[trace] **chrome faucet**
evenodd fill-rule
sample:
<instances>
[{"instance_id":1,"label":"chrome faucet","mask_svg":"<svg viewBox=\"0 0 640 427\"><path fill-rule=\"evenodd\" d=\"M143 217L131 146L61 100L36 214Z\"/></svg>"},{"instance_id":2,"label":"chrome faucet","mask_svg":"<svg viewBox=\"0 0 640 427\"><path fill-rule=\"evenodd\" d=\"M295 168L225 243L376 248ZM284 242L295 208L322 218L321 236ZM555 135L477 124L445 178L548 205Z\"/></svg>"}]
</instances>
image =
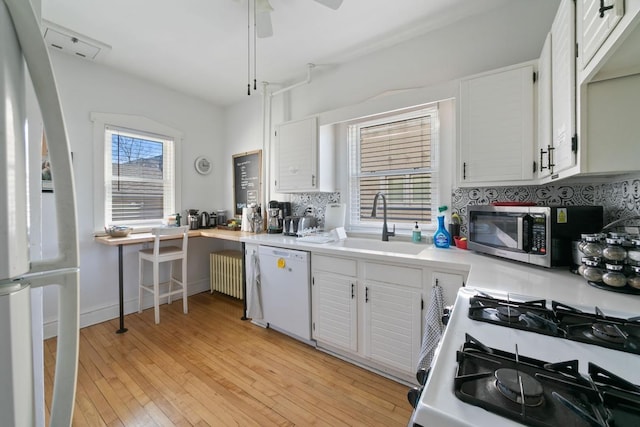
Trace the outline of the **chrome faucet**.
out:
<instances>
[{"instance_id":1,"label":"chrome faucet","mask_svg":"<svg viewBox=\"0 0 640 427\"><path fill-rule=\"evenodd\" d=\"M387 205L385 196L382 192L378 192L375 197L373 203L373 207L371 215L372 218L376 218L377 202L379 197L381 197L383 202L383 222L382 237L382 241L388 241L390 236L395 236L395 224L393 227L393 231L389 232L387 224Z\"/></svg>"}]
</instances>

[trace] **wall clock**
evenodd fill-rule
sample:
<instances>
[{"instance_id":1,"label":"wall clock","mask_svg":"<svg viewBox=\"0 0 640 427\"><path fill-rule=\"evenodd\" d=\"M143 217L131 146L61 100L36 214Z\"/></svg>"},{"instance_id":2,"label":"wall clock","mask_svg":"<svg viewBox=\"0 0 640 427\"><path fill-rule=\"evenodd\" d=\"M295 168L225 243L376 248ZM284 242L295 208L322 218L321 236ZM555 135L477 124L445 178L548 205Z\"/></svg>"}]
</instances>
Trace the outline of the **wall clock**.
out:
<instances>
[{"instance_id":1,"label":"wall clock","mask_svg":"<svg viewBox=\"0 0 640 427\"><path fill-rule=\"evenodd\" d=\"M194 165L197 172L203 175L209 174L211 172L212 168L212 164L208 157L204 156L200 156L196 158Z\"/></svg>"}]
</instances>

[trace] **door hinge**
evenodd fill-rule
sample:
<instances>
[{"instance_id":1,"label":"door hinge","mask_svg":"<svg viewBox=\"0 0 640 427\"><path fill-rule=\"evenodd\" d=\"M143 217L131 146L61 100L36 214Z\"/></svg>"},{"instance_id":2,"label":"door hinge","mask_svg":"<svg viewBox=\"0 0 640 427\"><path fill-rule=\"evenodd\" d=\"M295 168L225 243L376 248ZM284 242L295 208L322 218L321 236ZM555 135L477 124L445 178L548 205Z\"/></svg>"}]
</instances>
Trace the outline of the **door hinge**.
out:
<instances>
[{"instance_id":1,"label":"door hinge","mask_svg":"<svg viewBox=\"0 0 640 427\"><path fill-rule=\"evenodd\" d=\"M312 330L315 331L315 322L313 322L312 325Z\"/></svg>"},{"instance_id":2,"label":"door hinge","mask_svg":"<svg viewBox=\"0 0 640 427\"><path fill-rule=\"evenodd\" d=\"M579 43L576 42L575 45L575 57L578 58L579 56Z\"/></svg>"},{"instance_id":3,"label":"door hinge","mask_svg":"<svg viewBox=\"0 0 640 427\"><path fill-rule=\"evenodd\" d=\"M315 277L312 277L312 285L315 285Z\"/></svg>"},{"instance_id":4,"label":"door hinge","mask_svg":"<svg viewBox=\"0 0 640 427\"><path fill-rule=\"evenodd\" d=\"M533 72L533 83L536 83L537 82L538 74L537 72Z\"/></svg>"},{"instance_id":5,"label":"door hinge","mask_svg":"<svg viewBox=\"0 0 640 427\"><path fill-rule=\"evenodd\" d=\"M424 310L424 299L421 299L421 310Z\"/></svg>"},{"instance_id":6,"label":"door hinge","mask_svg":"<svg viewBox=\"0 0 640 427\"><path fill-rule=\"evenodd\" d=\"M578 149L578 139L577 134L574 134L571 141L571 148L572 152L577 153Z\"/></svg>"},{"instance_id":7,"label":"door hinge","mask_svg":"<svg viewBox=\"0 0 640 427\"><path fill-rule=\"evenodd\" d=\"M277 136L277 131L278 130L274 131L274 136Z\"/></svg>"},{"instance_id":8,"label":"door hinge","mask_svg":"<svg viewBox=\"0 0 640 427\"><path fill-rule=\"evenodd\" d=\"M533 161L533 173L536 173L537 169L537 165L536 161Z\"/></svg>"}]
</instances>

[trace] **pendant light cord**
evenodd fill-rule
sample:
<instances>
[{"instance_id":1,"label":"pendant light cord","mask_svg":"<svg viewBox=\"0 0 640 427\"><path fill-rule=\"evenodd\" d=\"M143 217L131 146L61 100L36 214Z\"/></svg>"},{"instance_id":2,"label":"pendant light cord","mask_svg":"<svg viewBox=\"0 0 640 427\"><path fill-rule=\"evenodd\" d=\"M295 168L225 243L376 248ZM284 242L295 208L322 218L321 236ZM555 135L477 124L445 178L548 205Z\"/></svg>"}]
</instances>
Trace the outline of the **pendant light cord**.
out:
<instances>
[{"instance_id":1,"label":"pendant light cord","mask_svg":"<svg viewBox=\"0 0 640 427\"><path fill-rule=\"evenodd\" d=\"M251 18L250 20L251 1L247 0L247 53L248 51L247 60L248 60L247 65L247 95L251 95L251 87L250 82L251 76ZM254 9L255 11L255 6Z\"/></svg>"},{"instance_id":2,"label":"pendant light cord","mask_svg":"<svg viewBox=\"0 0 640 427\"><path fill-rule=\"evenodd\" d=\"M255 92L257 89L256 78L257 74L256 70L257 66L256 54L257 50L257 34L256 13L255 0L254 1L254 38L253 42L254 42L253 46L254 62L253 61L254 69L254 73L253 88Z\"/></svg>"}]
</instances>

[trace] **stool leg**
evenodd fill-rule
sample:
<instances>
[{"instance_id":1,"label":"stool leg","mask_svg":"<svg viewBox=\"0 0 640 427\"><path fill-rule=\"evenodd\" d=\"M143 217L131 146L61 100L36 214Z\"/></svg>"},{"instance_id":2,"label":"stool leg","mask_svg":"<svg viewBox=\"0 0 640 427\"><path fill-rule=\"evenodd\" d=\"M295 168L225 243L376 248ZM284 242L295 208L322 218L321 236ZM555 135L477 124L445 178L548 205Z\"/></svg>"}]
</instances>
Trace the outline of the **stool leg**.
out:
<instances>
[{"instance_id":1,"label":"stool leg","mask_svg":"<svg viewBox=\"0 0 640 427\"><path fill-rule=\"evenodd\" d=\"M188 314L187 291L187 261L186 257L182 257L182 268L181 275L182 279L183 299L183 310L184 314Z\"/></svg>"},{"instance_id":2,"label":"stool leg","mask_svg":"<svg viewBox=\"0 0 640 427\"><path fill-rule=\"evenodd\" d=\"M168 304L172 304L172 296L173 274L173 268L175 261L171 260L173 261L169 261L169 271L168 292Z\"/></svg>"},{"instance_id":3,"label":"stool leg","mask_svg":"<svg viewBox=\"0 0 640 427\"><path fill-rule=\"evenodd\" d=\"M143 264L144 260L140 257L139 258L139 298L138 309L138 313L142 313L142 309L143 289L142 287L143 283Z\"/></svg>"},{"instance_id":4,"label":"stool leg","mask_svg":"<svg viewBox=\"0 0 640 427\"><path fill-rule=\"evenodd\" d=\"M159 310L159 267L158 262L153 262L153 281L154 295L154 308L155 322L157 325L160 321Z\"/></svg>"}]
</instances>

